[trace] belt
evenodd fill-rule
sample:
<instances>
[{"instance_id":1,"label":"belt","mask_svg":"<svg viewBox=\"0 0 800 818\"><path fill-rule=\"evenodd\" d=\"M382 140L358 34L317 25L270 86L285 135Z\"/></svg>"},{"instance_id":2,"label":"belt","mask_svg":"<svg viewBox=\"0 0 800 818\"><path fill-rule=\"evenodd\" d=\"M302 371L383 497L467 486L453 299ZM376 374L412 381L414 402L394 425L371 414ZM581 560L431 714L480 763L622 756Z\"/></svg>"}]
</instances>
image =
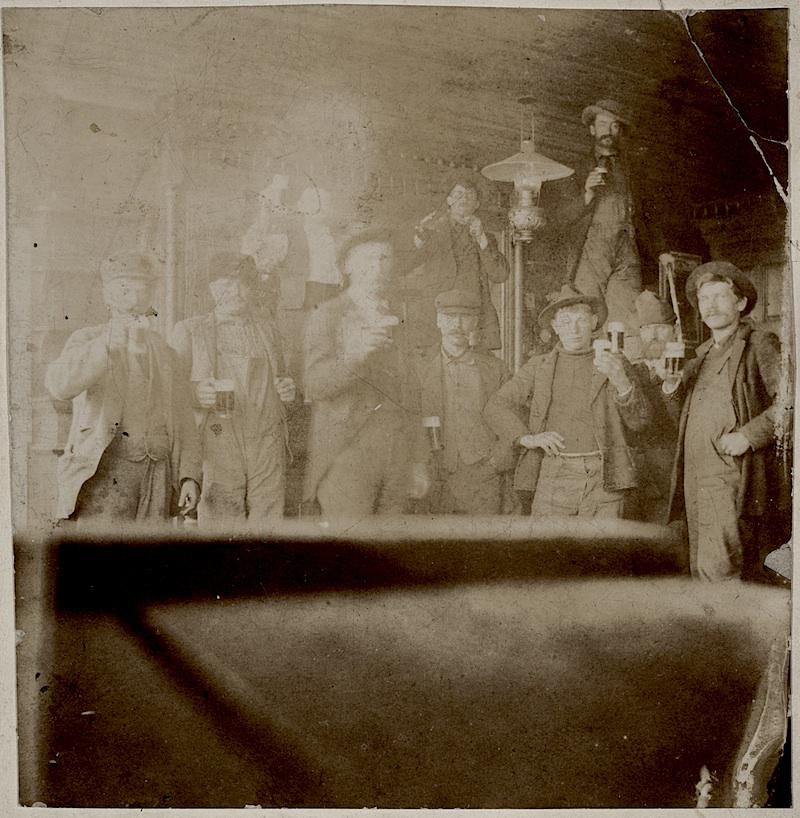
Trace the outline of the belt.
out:
<instances>
[{"instance_id":1,"label":"belt","mask_svg":"<svg viewBox=\"0 0 800 818\"><path fill-rule=\"evenodd\" d=\"M603 453L599 450L590 452L576 453L568 452L570 453L563 452L559 452L557 456L565 458L582 458L601 457Z\"/></svg>"}]
</instances>

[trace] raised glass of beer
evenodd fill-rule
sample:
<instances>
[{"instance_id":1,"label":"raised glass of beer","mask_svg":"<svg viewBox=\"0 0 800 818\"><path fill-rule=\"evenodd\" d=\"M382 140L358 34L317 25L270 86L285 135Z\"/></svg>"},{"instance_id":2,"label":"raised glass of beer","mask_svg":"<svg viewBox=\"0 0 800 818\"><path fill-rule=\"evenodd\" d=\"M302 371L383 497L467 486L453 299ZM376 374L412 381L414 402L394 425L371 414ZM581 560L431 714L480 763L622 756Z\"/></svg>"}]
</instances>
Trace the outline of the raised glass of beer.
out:
<instances>
[{"instance_id":1,"label":"raised glass of beer","mask_svg":"<svg viewBox=\"0 0 800 818\"><path fill-rule=\"evenodd\" d=\"M667 342L664 349L665 363L666 375L676 377L681 375L685 356L685 346L683 342L679 341L677 342Z\"/></svg>"},{"instance_id":2,"label":"raised glass of beer","mask_svg":"<svg viewBox=\"0 0 800 818\"><path fill-rule=\"evenodd\" d=\"M220 417L227 418L231 416L235 408L234 391L234 381L230 379L223 379L214 381L214 386L216 394L215 412Z\"/></svg>"},{"instance_id":3,"label":"raised glass of beer","mask_svg":"<svg viewBox=\"0 0 800 818\"><path fill-rule=\"evenodd\" d=\"M624 349L625 324L621 322L610 322L608 325L608 331L610 343L610 351L613 353L622 353Z\"/></svg>"},{"instance_id":4,"label":"raised glass of beer","mask_svg":"<svg viewBox=\"0 0 800 818\"><path fill-rule=\"evenodd\" d=\"M593 346L595 356L594 360L596 365L599 360L599 356L604 352L611 350L611 343L609 340L600 338L594 341Z\"/></svg>"}]
</instances>

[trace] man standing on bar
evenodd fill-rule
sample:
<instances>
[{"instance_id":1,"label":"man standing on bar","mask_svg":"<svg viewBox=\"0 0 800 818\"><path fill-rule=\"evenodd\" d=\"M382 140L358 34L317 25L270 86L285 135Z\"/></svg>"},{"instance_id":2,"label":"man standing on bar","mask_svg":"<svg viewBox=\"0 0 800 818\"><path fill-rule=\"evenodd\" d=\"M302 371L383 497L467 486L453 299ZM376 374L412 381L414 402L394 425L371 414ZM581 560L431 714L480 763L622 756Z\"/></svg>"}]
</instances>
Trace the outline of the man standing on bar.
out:
<instances>
[{"instance_id":1,"label":"man standing on bar","mask_svg":"<svg viewBox=\"0 0 800 818\"><path fill-rule=\"evenodd\" d=\"M500 440L522 449L513 487L533 493L531 516L572 516L620 518L626 491L637 486L637 474L625 432L643 428L649 422L652 410L625 355L604 350L593 354L592 341L594 331L607 317L602 298L579 293L567 284L538 317L541 328L552 327L560 341L549 353L535 356L489 399L483 415ZM527 424L520 419L526 403L531 402Z\"/></svg>"},{"instance_id":2,"label":"man standing on bar","mask_svg":"<svg viewBox=\"0 0 800 818\"><path fill-rule=\"evenodd\" d=\"M148 522L167 521L171 515L174 498L183 514L195 509L200 491L200 445L191 411L189 383L173 353L155 329L152 299L156 274L149 259L139 254L121 254L104 260L101 270L104 300L112 316L107 324L73 332L59 358L47 367L45 386L57 400L72 400L72 423L67 443L58 465L58 517L103 524L115 529L129 521Z\"/></svg>"},{"instance_id":3,"label":"man standing on bar","mask_svg":"<svg viewBox=\"0 0 800 818\"><path fill-rule=\"evenodd\" d=\"M287 432L285 405L295 401L296 391L293 379L287 376L279 337L272 321L254 306L258 277L254 257L235 253L218 253L209 265L208 285L215 305L211 313L187 319L175 325L171 341L194 385L194 404L200 424L203 444L203 493L198 512L200 526L217 527L236 522L261 523L282 518L284 510Z\"/></svg>"},{"instance_id":4,"label":"man standing on bar","mask_svg":"<svg viewBox=\"0 0 800 818\"><path fill-rule=\"evenodd\" d=\"M502 473L513 467L513 447L500 444L495 434L483 418L482 412L487 400L510 377L505 364L494 355L474 349L472 345L480 318L481 300L476 294L465 291L452 290L438 295L435 300L438 326L441 334L441 346L421 363L422 412L428 423L439 422L442 450L432 452L439 471L435 495L432 499L431 512L441 514L495 515L501 513L503 481Z\"/></svg>"},{"instance_id":5,"label":"man standing on bar","mask_svg":"<svg viewBox=\"0 0 800 818\"><path fill-rule=\"evenodd\" d=\"M733 578L763 579L763 558L789 538L791 519L791 493L788 432L789 407L782 414L776 401L780 393L791 394L783 381L790 373L782 371L779 339L774 334L756 329L745 319L757 302L757 292L748 276L728 261L714 261L698 266L686 280L687 297L713 335L696 349L696 357L687 363L682 375L667 375L662 390L669 396L668 405L676 414L681 406L669 520L685 518L688 526L691 573L698 578L715 581Z\"/></svg>"}]
</instances>

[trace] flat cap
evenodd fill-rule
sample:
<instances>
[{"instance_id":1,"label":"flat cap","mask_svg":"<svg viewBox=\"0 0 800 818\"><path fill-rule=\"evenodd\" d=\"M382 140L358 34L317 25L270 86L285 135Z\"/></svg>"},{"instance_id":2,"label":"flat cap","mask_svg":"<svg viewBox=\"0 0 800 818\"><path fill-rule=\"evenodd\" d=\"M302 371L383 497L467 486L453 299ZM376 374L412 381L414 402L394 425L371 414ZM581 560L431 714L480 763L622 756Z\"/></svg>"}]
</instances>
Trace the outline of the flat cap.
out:
<instances>
[{"instance_id":1,"label":"flat cap","mask_svg":"<svg viewBox=\"0 0 800 818\"><path fill-rule=\"evenodd\" d=\"M630 127L632 119L632 115L630 109L614 100L604 99L586 107L582 112L581 117L583 123L586 127L593 122L598 113L605 113L613 116L625 125Z\"/></svg>"},{"instance_id":2,"label":"flat cap","mask_svg":"<svg viewBox=\"0 0 800 818\"><path fill-rule=\"evenodd\" d=\"M639 319L640 325L644 326L652 324L672 324L676 318L672 307L669 301L661 299L653 292L649 290L644 290L635 300L635 308Z\"/></svg>"},{"instance_id":3,"label":"flat cap","mask_svg":"<svg viewBox=\"0 0 800 818\"><path fill-rule=\"evenodd\" d=\"M742 318L752 311L758 299L758 293L750 277L729 261L719 260L705 263L694 269L686 281L686 295L688 300L693 307L697 308L697 289L709 280L727 279L736 285L738 290L746 297L747 303L741 314Z\"/></svg>"},{"instance_id":4,"label":"flat cap","mask_svg":"<svg viewBox=\"0 0 800 818\"><path fill-rule=\"evenodd\" d=\"M435 306L437 311L446 314L479 314L481 310L481 298L475 293L458 289L439 293L435 299Z\"/></svg>"},{"instance_id":5,"label":"flat cap","mask_svg":"<svg viewBox=\"0 0 800 818\"><path fill-rule=\"evenodd\" d=\"M104 284L119 279L134 279L155 281L159 276L152 262L148 256L140 253L123 253L103 259L100 266L101 278Z\"/></svg>"}]
</instances>

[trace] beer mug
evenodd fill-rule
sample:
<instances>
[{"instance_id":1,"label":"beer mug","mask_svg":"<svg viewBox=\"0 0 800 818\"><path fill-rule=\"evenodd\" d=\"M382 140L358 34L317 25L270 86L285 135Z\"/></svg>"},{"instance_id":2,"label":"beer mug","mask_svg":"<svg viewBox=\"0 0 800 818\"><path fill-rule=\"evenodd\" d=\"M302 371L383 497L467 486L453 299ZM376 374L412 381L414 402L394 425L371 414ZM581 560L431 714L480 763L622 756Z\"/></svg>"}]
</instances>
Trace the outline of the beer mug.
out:
<instances>
[{"instance_id":1,"label":"beer mug","mask_svg":"<svg viewBox=\"0 0 800 818\"><path fill-rule=\"evenodd\" d=\"M611 350L611 342L606 339L598 339L593 342L593 347L595 356L594 358L595 366L599 361L599 359L602 352L606 352Z\"/></svg>"},{"instance_id":2,"label":"beer mug","mask_svg":"<svg viewBox=\"0 0 800 818\"><path fill-rule=\"evenodd\" d=\"M664 353L665 361L665 371L668 376L677 377L681 376L685 354L685 346L683 342L666 342Z\"/></svg>"},{"instance_id":3,"label":"beer mug","mask_svg":"<svg viewBox=\"0 0 800 818\"><path fill-rule=\"evenodd\" d=\"M232 414L235 408L234 389L234 381L229 379L215 380L214 385L216 396L215 412L218 416L224 418L229 418Z\"/></svg>"},{"instance_id":4,"label":"beer mug","mask_svg":"<svg viewBox=\"0 0 800 818\"><path fill-rule=\"evenodd\" d=\"M610 343L610 351L613 353L622 353L624 349L625 324L621 322L610 322L608 325L608 332Z\"/></svg>"},{"instance_id":5,"label":"beer mug","mask_svg":"<svg viewBox=\"0 0 800 818\"><path fill-rule=\"evenodd\" d=\"M431 451L440 451L443 447L441 437L441 420L439 416L428 416L423 418L423 427L428 430L428 435Z\"/></svg>"}]
</instances>

